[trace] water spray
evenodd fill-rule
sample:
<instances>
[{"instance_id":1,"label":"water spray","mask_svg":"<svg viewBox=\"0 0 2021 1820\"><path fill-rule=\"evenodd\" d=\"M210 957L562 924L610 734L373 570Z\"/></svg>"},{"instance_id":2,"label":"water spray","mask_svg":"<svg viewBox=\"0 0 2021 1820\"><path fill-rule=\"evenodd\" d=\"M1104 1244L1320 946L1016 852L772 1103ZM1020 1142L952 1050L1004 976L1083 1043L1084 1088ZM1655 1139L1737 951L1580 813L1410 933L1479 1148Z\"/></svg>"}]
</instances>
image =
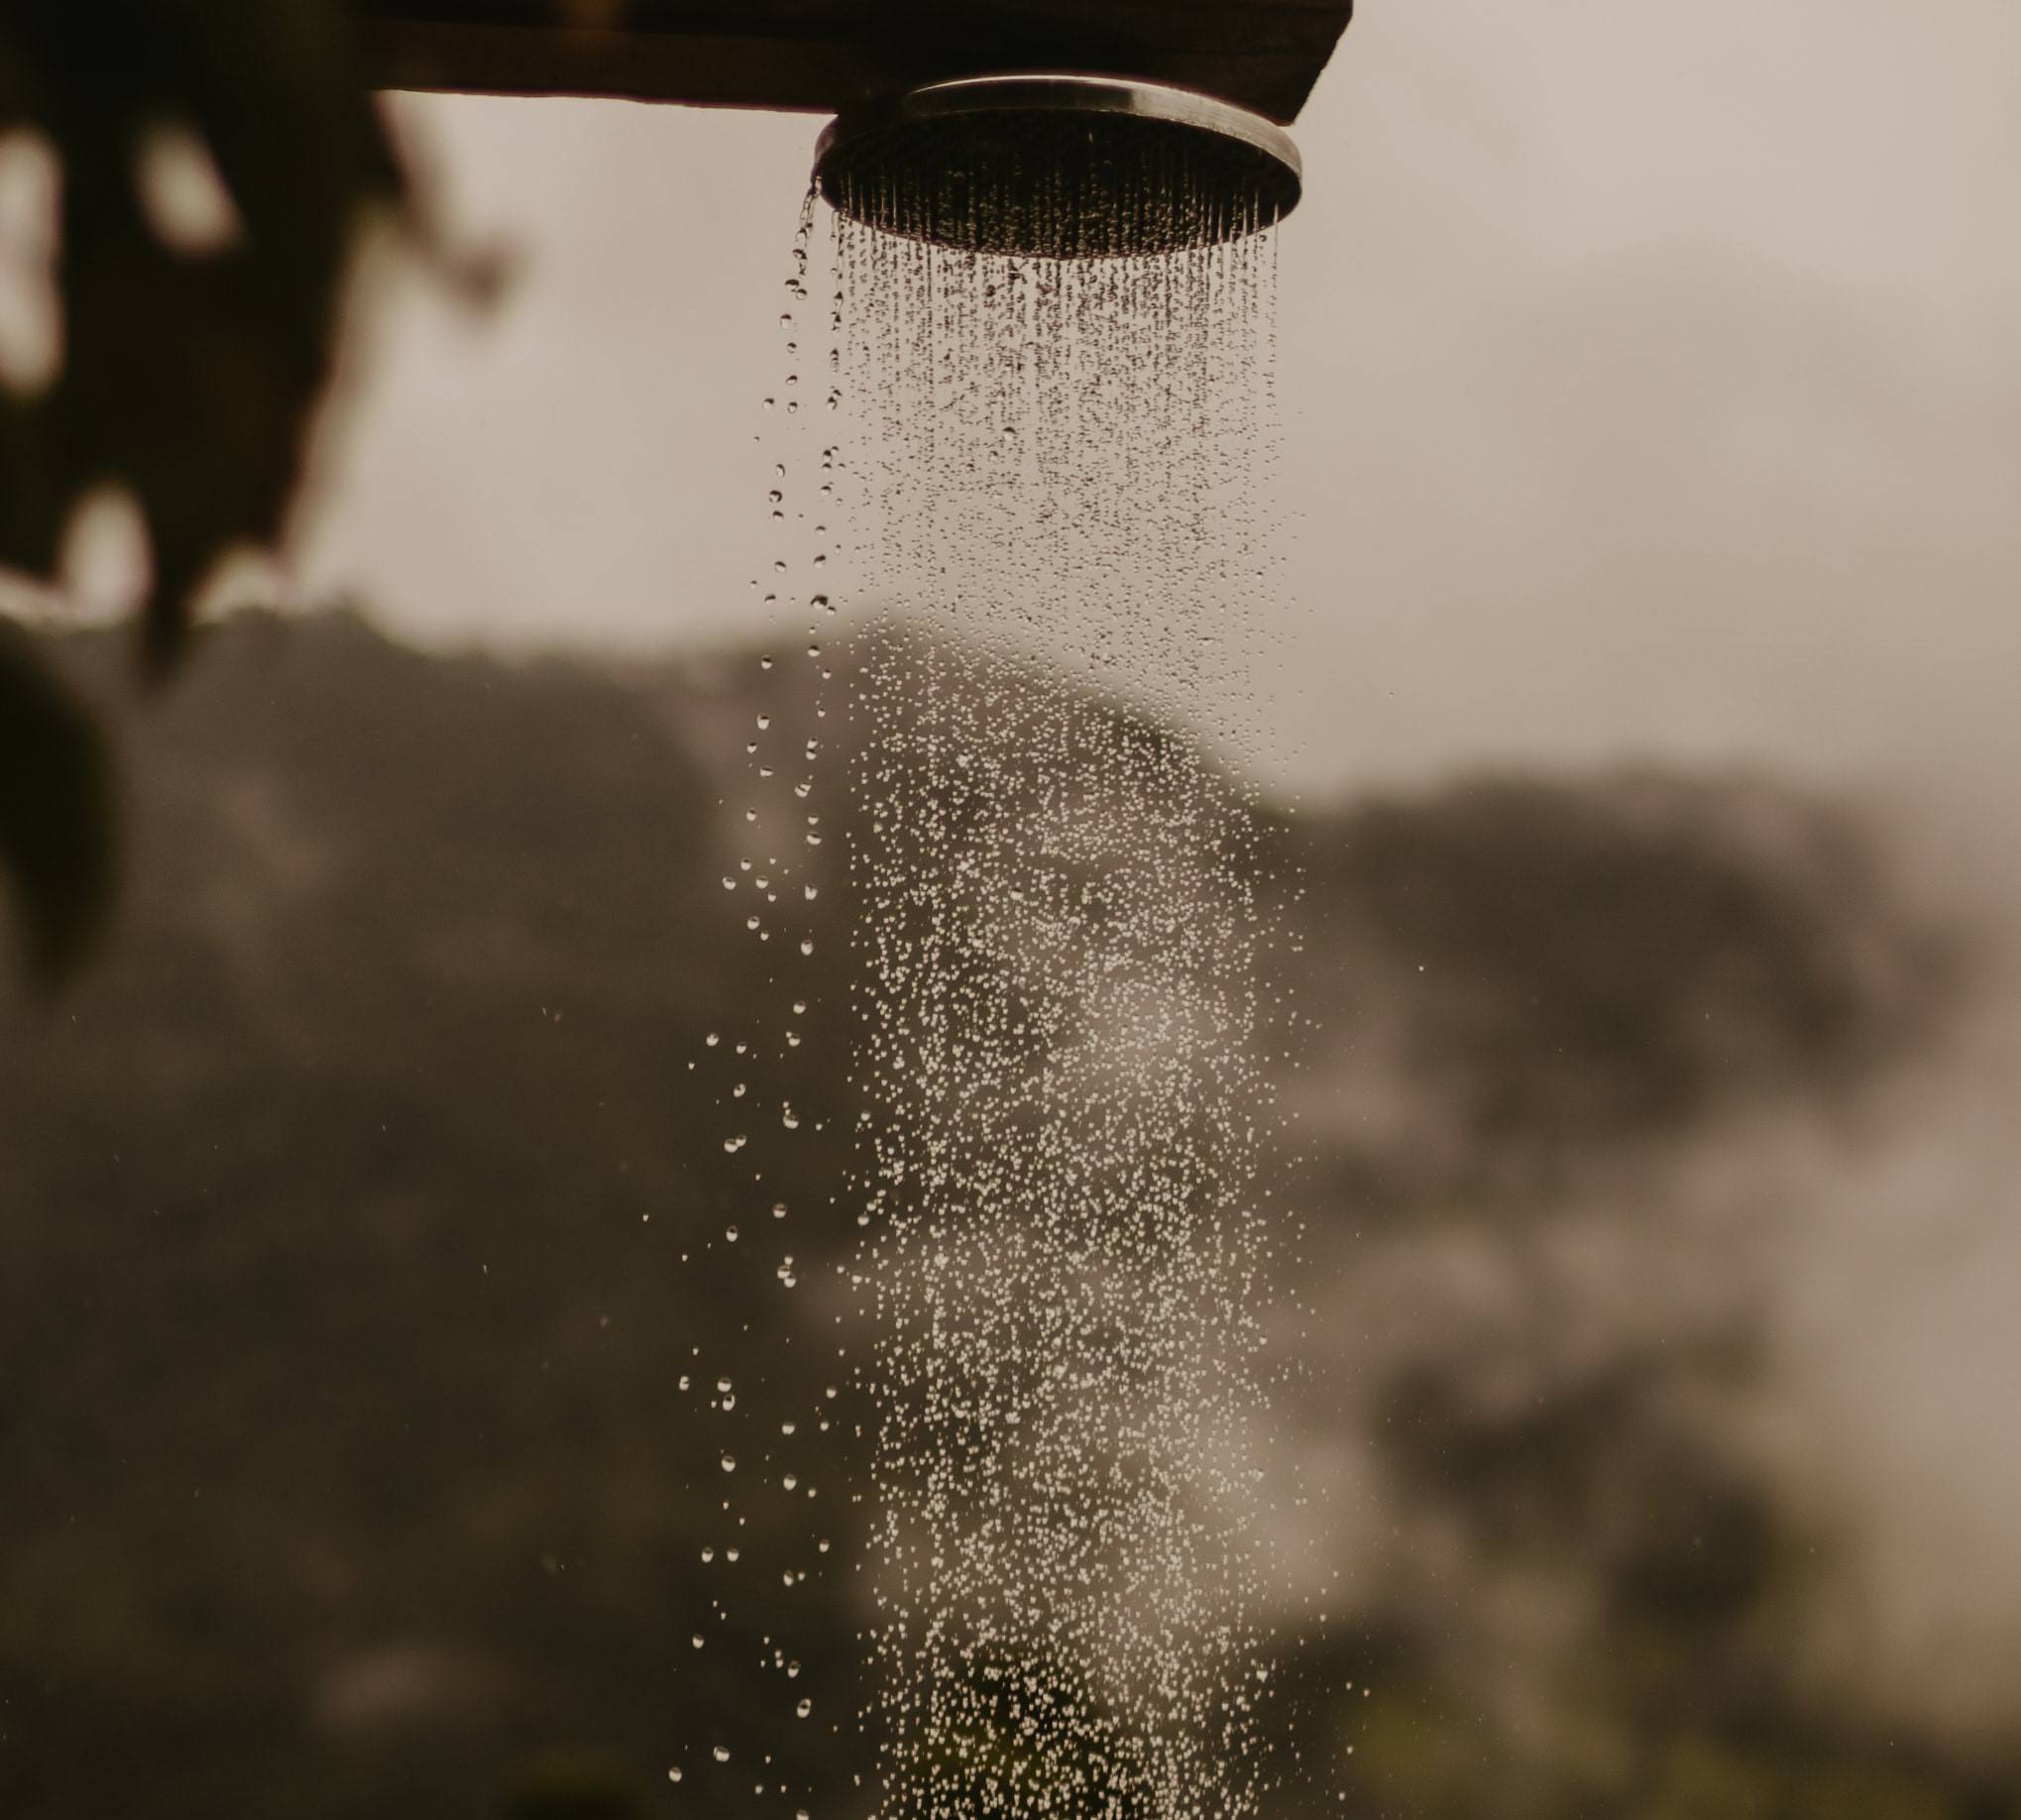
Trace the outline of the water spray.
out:
<instances>
[{"instance_id":1,"label":"water spray","mask_svg":"<svg viewBox=\"0 0 2021 1820\"><path fill-rule=\"evenodd\" d=\"M859 1734L874 1737L877 1820L1127 1815L1147 1820L1257 1820L1298 1755L1274 1749L1276 1564L1264 1469L1273 1437L1265 1304L1288 1224L1266 1171L1276 1119L1272 890L1253 786L1222 758L1256 731L1211 687L1227 652L1264 649L1277 617L1264 491L1272 424L1276 226L1300 200L1302 169L1289 129L1349 15L1340 0L743 0L728 38L721 6L639 0L622 31L505 34L471 18L496 0L378 0L394 71L435 86L605 93L823 110L812 183L834 212L831 385L817 432L794 393L807 356L796 338L773 431L772 519L783 528L810 482L844 511L868 504L849 581L870 607L852 640L850 775L832 779L750 741L753 780L732 891L789 875L780 828L818 848L845 781L856 1026L847 1065L858 1123L835 1203L855 1211L856 1380L872 1415L855 1490L870 1524L857 1584L871 1608ZM780 542L767 597L833 610L796 543ZM801 338L816 210L807 198L781 330ZM749 1130L740 1111L723 1149L740 1156ZM769 907L747 918L754 941L771 939ZM830 678L816 621L806 655ZM453 3L459 22L407 17Z\"/></svg>"}]
</instances>

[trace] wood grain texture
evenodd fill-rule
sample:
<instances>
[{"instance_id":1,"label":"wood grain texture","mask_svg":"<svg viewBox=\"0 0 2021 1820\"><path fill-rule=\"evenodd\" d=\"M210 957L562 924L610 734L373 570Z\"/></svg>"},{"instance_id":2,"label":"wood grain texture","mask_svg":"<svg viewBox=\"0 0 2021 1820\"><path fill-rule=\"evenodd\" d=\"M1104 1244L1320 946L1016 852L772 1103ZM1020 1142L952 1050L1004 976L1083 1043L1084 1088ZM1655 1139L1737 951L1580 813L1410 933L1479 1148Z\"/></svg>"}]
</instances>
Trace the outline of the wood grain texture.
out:
<instances>
[{"instance_id":1,"label":"wood grain texture","mask_svg":"<svg viewBox=\"0 0 2021 1820\"><path fill-rule=\"evenodd\" d=\"M1352 0L361 0L374 79L380 86L508 93L598 95L697 104L832 112L925 81L975 73L1044 69L1126 75L1201 88L1287 124L1299 112L1351 17Z\"/></svg>"}]
</instances>

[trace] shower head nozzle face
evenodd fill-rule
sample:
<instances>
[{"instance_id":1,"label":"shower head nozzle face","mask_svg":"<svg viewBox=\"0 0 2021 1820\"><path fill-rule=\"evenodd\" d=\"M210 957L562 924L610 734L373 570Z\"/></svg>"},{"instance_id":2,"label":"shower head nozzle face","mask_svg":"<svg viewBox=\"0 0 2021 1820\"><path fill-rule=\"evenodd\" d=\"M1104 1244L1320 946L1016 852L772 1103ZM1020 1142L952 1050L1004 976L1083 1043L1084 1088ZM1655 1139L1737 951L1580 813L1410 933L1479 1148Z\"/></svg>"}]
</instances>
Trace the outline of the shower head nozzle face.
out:
<instances>
[{"instance_id":1,"label":"shower head nozzle face","mask_svg":"<svg viewBox=\"0 0 2021 1820\"><path fill-rule=\"evenodd\" d=\"M1066 260L1164 254L1237 239L1272 226L1295 205L1302 185L1298 155L1288 133L1257 114L1191 91L1100 76L1013 75L947 82L912 91L891 104L839 120L825 132L817 149L816 179L828 202L843 215L897 236L982 253Z\"/></svg>"}]
</instances>

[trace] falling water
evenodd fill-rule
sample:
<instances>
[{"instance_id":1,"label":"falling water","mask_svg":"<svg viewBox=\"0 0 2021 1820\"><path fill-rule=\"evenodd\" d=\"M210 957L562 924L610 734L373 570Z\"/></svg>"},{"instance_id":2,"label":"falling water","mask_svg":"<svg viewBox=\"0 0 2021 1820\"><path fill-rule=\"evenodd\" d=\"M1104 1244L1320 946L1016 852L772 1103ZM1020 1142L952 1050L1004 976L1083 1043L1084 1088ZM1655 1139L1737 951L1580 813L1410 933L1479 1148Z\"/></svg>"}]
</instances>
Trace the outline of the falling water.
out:
<instances>
[{"instance_id":1,"label":"falling water","mask_svg":"<svg viewBox=\"0 0 2021 1820\"><path fill-rule=\"evenodd\" d=\"M815 214L811 197L793 241L779 308L781 372L760 402L762 566L750 585L772 641L756 659L763 703L750 709L751 690L735 690L743 763L733 794L722 800L722 899L751 944L745 961L723 985L727 1016L686 1063L719 1110L717 1171L696 1194L733 1216L695 1232L679 1263L708 1276L699 1293L718 1306L704 1344L683 1344L677 1387L695 1410L687 1485L706 1517L692 1624L681 1627L694 1677L682 1690L683 1728L666 1780L715 1813L735 1793L804 1820L847 1747L848 1707L829 1694L849 1678L817 1657L803 1670L801 1639L817 1634L825 1584L843 1567L836 1468L852 1424L842 1418L847 1351L809 1343L811 1320L796 1317L821 1293L800 1291L822 1209L782 1193L783 1183L809 1180L804 1151L824 1144L823 1104L841 1061L819 1043L831 959L817 940L817 903L833 869L818 761L830 727L828 629L833 619L834 371L840 364L834 302L809 282ZM784 1319L727 1321L725 1309L753 1309L752 1282L792 1298ZM752 1666L764 1690L751 1696Z\"/></svg>"},{"instance_id":2,"label":"falling water","mask_svg":"<svg viewBox=\"0 0 2021 1820\"><path fill-rule=\"evenodd\" d=\"M853 882L858 930L861 1269L875 1325L872 1599L883 1820L1047 1816L1222 1820L1255 1813L1267 1780L1258 1715L1273 1689L1260 1613L1266 1573L1257 1442L1265 1426L1262 1314L1275 1226L1259 1164L1273 1124L1261 1053L1270 1005L1253 804L1225 758L1253 730L1208 722L1216 664L1267 637L1270 542L1257 467L1270 446L1274 235L1155 257L1038 260L938 248L840 221L837 228L857 589L872 608L854 654Z\"/></svg>"}]
</instances>

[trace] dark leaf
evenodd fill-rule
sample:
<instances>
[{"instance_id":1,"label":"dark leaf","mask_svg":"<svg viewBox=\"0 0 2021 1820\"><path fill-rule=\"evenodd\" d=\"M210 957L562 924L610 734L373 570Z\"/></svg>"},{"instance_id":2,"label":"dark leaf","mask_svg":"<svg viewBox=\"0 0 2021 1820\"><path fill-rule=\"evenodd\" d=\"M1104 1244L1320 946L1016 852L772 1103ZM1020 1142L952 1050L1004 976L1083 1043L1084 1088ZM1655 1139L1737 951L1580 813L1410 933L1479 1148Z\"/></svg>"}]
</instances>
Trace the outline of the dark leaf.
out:
<instances>
[{"instance_id":1,"label":"dark leaf","mask_svg":"<svg viewBox=\"0 0 2021 1820\"><path fill-rule=\"evenodd\" d=\"M0 864L7 872L31 971L43 985L59 985L83 960L107 919L117 885L113 771L104 739L83 705L40 666L19 637L0 638Z\"/></svg>"},{"instance_id":2,"label":"dark leaf","mask_svg":"<svg viewBox=\"0 0 2021 1820\"><path fill-rule=\"evenodd\" d=\"M339 0L206 0L191 6L149 0L10 0L0 7L0 130L23 127L46 138L60 165L60 230L56 277L62 318L63 366L50 387L32 398L0 392L0 564L51 580L77 504L95 488L125 488L148 523L154 585L144 611L142 657L148 675L166 675L186 646L193 600L231 550L277 544L300 487L311 424L328 385L350 253L369 214L400 205L400 174L354 54L352 11ZM0 837L37 971L54 981L77 962L103 917L113 873L105 756L84 715L12 646L0 671ZM214 249L178 244L150 211L146 159L166 131L206 151L242 232Z\"/></svg>"},{"instance_id":3,"label":"dark leaf","mask_svg":"<svg viewBox=\"0 0 2021 1820\"><path fill-rule=\"evenodd\" d=\"M329 379L349 254L368 215L400 202L399 171L358 67L350 11L333 0L212 0L190 8L121 0L81 8L69 0L25 0L0 12L0 116L30 123L55 145L63 174L59 288L66 358L56 384L38 398L0 400L0 561L48 577L67 518L82 493L107 483L131 488L147 520L155 564L143 645L150 670L166 669L184 646L191 600L231 548L275 544L300 484L305 444ZM141 151L163 127L173 127L207 149L245 233L228 251L201 257L164 241L151 222L139 180Z\"/></svg>"}]
</instances>

